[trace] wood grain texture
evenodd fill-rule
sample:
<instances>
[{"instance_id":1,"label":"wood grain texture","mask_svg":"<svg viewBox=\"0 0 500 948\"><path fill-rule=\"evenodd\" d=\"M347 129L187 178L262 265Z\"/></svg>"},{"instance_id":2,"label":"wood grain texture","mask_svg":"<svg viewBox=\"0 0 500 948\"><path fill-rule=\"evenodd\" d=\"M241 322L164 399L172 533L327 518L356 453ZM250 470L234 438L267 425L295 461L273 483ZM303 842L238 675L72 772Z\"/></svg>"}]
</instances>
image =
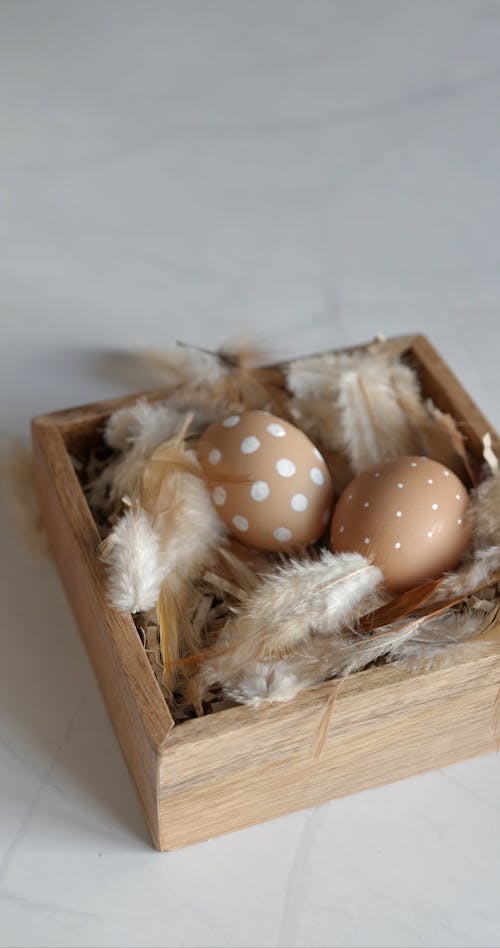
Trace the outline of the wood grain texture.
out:
<instances>
[{"instance_id":1,"label":"wood grain texture","mask_svg":"<svg viewBox=\"0 0 500 948\"><path fill-rule=\"evenodd\" d=\"M69 457L62 433L57 428L35 420L33 424L33 442L39 498L52 551L99 683L109 713L128 766L134 779L154 842L159 846L159 834L156 777L158 750L174 722L162 696L131 617L120 615L107 602L104 572L98 557L99 535Z\"/></svg>"},{"instance_id":2,"label":"wood grain texture","mask_svg":"<svg viewBox=\"0 0 500 948\"><path fill-rule=\"evenodd\" d=\"M47 415L33 422L33 435L40 500L56 561L91 659L119 741L138 791L155 846L166 851L349 793L493 750L500 741L495 724L500 682L500 624L466 645L452 647L424 664L408 660L359 672L344 682L328 682L307 690L291 702L254 709L237 707L174 727L131 618L118 615L107 603L104 572L98 558L98 533L69 457L97 439L108 413L144 397L153 402L166 396L164 389ZM406 353L418 369L425 393L459 421L478 465L486 430L498 444L496 433L425 337L413 336L387 341L394 354Z\"/></svg>"}]
</instances>

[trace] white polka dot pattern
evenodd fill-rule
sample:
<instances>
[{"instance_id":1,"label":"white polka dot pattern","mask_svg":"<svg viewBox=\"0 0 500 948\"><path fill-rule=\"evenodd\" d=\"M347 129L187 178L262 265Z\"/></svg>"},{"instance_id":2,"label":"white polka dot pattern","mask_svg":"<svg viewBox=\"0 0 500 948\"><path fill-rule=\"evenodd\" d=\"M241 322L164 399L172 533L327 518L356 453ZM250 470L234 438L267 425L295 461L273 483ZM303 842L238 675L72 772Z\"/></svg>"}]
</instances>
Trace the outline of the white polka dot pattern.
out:
<instances>
[{"instance_id":1,"label":"white polka dot pattern","mask_svg":"<svg viewBox=\"0 0 500 948\"><path fill-rule=\"evenodd\" d=\"M241 452L245 454L249 454L253 453L259 449L260 445L259 439L254 436L248 436L242 440L240 447Z\"/></svg>"},{"instance_id":2,"label":"white polka dot pattern","mask_svg":"<svg viewBox=\"0 0 500 948\"><path fill-rule=\"evenodd\" d=\"M222 456L221 451L215 448L210 451L208 458L210 465L214 465L218 464L221 460Z\"/></svg>"},{"instance_id":3,"label":"white polka dot pattern","mask_svg":"<svg viewBox=\"0 0 500 948\"><path fill-rule=\"evenodd\" d=\"M213 491L212 497L214 501L217 506L221 506L225 504L226 498L226 492L223 487L217 486Z\"/></svg>"},{"instance_id":4,"label":"white polka dot pattern","mask_svg":"<svg viewBox=\"0 0 500 948\"><path fill-rule=\"evenodd\" d=\"M310 471L310 477L312 481L315 485L319 486L323 485L324 481L324 475L322 471L317 467L312 467Z\"/></svg>"},{"instance_id":5,"label":"white polka dot pattern","mask_svg":"<svg viewBox=\"0 0 500 948\"><path fill-rule=\"evenodd\" d=\"M301 493L297 493L292 497L291 504L292 509L297 512L301 512L307 509L308 505L308 500L306 496Z\"/></svg>"},{"instance_id":6,"label":"white polka dot pattern","mask_svg":"<svg viewBox=\"0 0 500 948\"><path fill-rule=\"evenodd\" d=\"M284 542L288 541L292 539L292 532L288 527L281 526L274 529L273 534L275 538L279 541Z\"/></svg>"},{"instance_id":7,"label":"white polka dot pattern","mask_svg":"<svg viewBox=\"0 0 500 948\"><path fill-rule=\"evenodd\" d=\"M292 477L296 471L296 467L293 461L287 458L280 458L276 463L276 469L278 473L281 477Z\"/></svg>"},{"instance_id":8,"label":"white polka dot pattern","mask_svg":"<svg viewBox=\"0 0 500 948\"><path fill-rule=\"evenodd\" d=\"M235 515L232 519L233 525L239 530L245 532L249 529L249 524L248 519L241 515Z\"/></svg>"},{"instance_id":9,"label":"white polka dot pattern","mask_svg":"<svg viewBox=\"0 0 500 948\"><path fill-rule=\"evenodd\" d=\"M233 415L228 417L227 417L222 421L222 425L227 428L233 427L239 424L240 420L240 415Z\"/></svg>"},{"instance_id":10,"label":"white polka dot pattern","mask_svg":"<svg viewBox=\"0 0 500 948\"><path fill-rule=\"evenodd\" d=\"M252 499L256 501L263 501L268 498L270 493L270 489L268 483L264 481L256 481L252 486L250 491Z\"/></svg>"},{"instance_id":11,"label":"white polka dot pattern","mask_svg":"<svg viewBox=\"0 0 500 948\"><path fill-rule=\"evenodd\" d=\"M281 424L277 423L271 423L267 425L267 431L274 437L285 437L286 433L285 429Z\"/></svg>"}]
</instances>

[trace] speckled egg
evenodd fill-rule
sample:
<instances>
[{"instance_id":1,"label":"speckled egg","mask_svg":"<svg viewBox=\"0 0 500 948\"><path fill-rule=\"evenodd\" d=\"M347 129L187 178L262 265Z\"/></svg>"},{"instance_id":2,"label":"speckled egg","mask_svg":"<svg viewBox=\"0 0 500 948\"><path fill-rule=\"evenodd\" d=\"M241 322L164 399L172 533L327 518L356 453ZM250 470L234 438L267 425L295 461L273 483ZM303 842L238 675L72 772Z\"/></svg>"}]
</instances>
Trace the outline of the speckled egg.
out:
<instances>
[{"instance_id":1,"label":"speckled egg","mask_svg":"<svg viewBox=\"0 0 500 948\"><path fill-rule=\"evenodd\" d=\"M306 435L291 424L265 411L248 411L226 417L214 423L203 433L198 445L198 456L217 511L235 537L242 543L262 550L287 551L316 541L324 532L331 518L333 495L331 478L323 457Z\"/></svg>"},{"instance_id":2,"label":"speckled egg","mask_svg":"<svg viewBox=\"0 0 500 948\"><path fill-rule=\"evenodd\" d=\"M457 565L470 541L471 529L466 513L469 502L467 490L456 475L438 462L420 456L404 456L379 463L356 477L343 492L337 504L331 526L331 545L334 552L356 551L368 556L383 572L386 586L392 593L399 593L428 580L434 579Z\"/></svg>"}]
</instances>

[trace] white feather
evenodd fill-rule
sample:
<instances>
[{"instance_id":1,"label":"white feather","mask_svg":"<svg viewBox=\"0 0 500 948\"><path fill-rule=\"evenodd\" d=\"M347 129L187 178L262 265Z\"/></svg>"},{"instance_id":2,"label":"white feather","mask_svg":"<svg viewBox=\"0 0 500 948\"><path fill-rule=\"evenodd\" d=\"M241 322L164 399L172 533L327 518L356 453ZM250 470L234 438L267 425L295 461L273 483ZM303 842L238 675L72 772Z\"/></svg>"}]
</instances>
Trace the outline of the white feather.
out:
<instances>
[{"instance_id":1,"label":"white feather","mask_svg":"<svg viewBox=\"0 0 500 948\"><path fill-rule=\"evenodd\" d=\"M278 661L257 662L247 670L235 681L224 682L223 692L226 697L240 703L253 707L258 707L265 702L282 702L291 700L303 689L302 682L293 671L289 670L290 661L284 660Z\"/></svg>"}]
</instances>

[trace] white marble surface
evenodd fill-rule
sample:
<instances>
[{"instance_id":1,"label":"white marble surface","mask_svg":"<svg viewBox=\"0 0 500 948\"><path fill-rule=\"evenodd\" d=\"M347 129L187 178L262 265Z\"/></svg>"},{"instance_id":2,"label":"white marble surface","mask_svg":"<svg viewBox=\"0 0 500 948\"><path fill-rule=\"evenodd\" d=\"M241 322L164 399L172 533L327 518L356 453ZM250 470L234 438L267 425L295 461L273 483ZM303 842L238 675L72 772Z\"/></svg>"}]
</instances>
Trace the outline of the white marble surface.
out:
<instances>
[{"instance_id":1,"label":"white marble surface","mask_svg":"<svg viewBox=\"0 0 500 948\"><path fill-rule=\"evenodd\" d=\"M427 331L497 426L500 289L500 3L496 0L321 2L5 2L0 2L0 387L1 441L25 432L32 414L143 387L150 380L125 354L139 338L157 345L181 338L204 346L240 332L260 337L283 356L367 339L377 332ZM136 799L53 566L25 553L5 504L1 525L2 659L0 666L0 944L6 946L494 946L500 945L500 764L495 755L369 792L165 856L151 851Z\"/></svg>"}]
</instances>

